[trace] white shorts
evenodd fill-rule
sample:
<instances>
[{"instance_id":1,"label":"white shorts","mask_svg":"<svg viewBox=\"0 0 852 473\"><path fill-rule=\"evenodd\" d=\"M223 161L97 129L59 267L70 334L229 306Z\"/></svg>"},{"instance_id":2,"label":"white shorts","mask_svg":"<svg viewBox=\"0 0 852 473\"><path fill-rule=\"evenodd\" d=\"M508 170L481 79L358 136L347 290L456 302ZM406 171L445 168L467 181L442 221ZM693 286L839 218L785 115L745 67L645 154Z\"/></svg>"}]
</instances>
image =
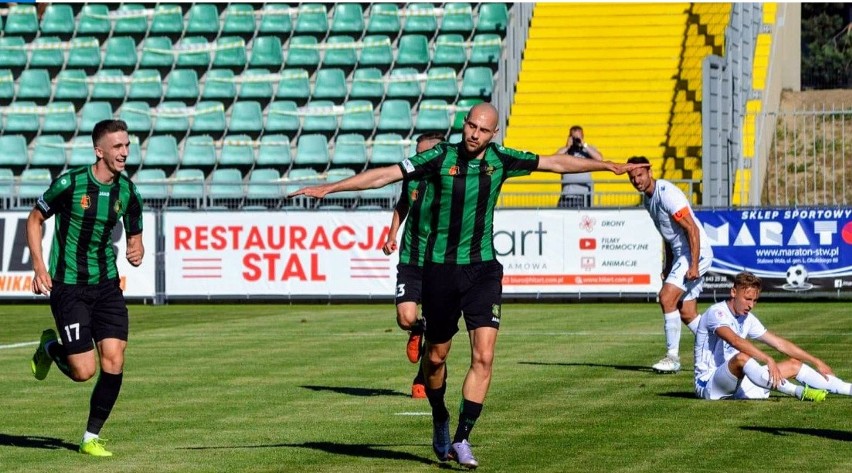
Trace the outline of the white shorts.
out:
<instances>
[{"instance_id":1,"label":"white shorts","mask_svg":"<svg viewBox=\"0 0 852 473\"><path fill-rule=\"evenodd\" d=\"M706 374L700 378L696 378L695 383L695 392L698 397L709 400L715 400L732 398L741 400L768 399L770 392L766 389L758 386L753 383L746 377L741 380L737 379L730 371L727 362L723 366L719 367L714 371Z\"/></svg>"},{"instance_id":2,"label":"white shorts","mask_svg":"<svg viewBox=\"0 0 852 473\"><path fill-rule=\"evenodd\" d=\"M678 256L675 260L669 273L664 282L676 286L684 292L681 300L692 300L697 299L701 292L703 285L703 277L712 265L712 251L708 256L707 252L702 252L700 256L698 269L699 271L699 276L696 280L687 281L685 277L689 267L690 256L685 254Z\"/></svg>"}]
</instances>

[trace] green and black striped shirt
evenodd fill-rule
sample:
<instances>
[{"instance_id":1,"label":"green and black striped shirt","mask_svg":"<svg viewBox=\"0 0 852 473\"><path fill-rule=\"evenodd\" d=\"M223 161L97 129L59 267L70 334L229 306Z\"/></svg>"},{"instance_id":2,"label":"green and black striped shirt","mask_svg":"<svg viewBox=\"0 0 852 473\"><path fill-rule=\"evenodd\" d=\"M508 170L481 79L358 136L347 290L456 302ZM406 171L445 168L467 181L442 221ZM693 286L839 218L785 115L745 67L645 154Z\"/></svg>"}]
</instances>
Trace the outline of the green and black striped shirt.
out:
<instances>
[{"instance_id":1,"label":"green and black striped shirt","mask_svg":"<svg viewBox=\"0 0 852 473\"><path fill-rule=\"evenodd\" d=\"M35 205L46 218L56 215L55 230L50 257L50 273L53 279L69 284L92 285L119 277L116 265L116 253L112 241L111 234L119 219L123 220L124 228L127 236L137 235L143 232L142 211L142 200L134 184L125 175L120 175L113 184L103 184L95 179L89 166L74 169L54 180Z\"/></svg>"},{"instance_id":2,"label":"green and black striped shirt","mask_svg":"<svg viewBox=\"0 0 852 473\"><path fill-rule=\"evenodd\" d=\"M428 211L430 220L426 261L449 264L467 264L495 260L496 254L493 243L493 222L494 210L503 182L510 177L528 175L537 168L539 157L535 154L511 149L492 143L488 145L482 159L468 159L463 154L463 143L453 144L442 142L431 149L401 162L400 167L406 179L423 180L429 182L429 192L435 194L431 197Z\"/></svg>"},{"instance_id":3,"label":"green and black striped shirt","mask_svg":"<svg viewBox=\"0 0 852 473\"><path fill-rule=\"evenodd\" d=\"M424 264L431 222L428 210L434 193L429 188L428 182L423 180L410 180L406 179L403 183L403 189L396 210L401 216L405 215L405 223L401 240L399 256L399 262L403 264L413 264L419 266Z\"/></svg>"}]
</instances>

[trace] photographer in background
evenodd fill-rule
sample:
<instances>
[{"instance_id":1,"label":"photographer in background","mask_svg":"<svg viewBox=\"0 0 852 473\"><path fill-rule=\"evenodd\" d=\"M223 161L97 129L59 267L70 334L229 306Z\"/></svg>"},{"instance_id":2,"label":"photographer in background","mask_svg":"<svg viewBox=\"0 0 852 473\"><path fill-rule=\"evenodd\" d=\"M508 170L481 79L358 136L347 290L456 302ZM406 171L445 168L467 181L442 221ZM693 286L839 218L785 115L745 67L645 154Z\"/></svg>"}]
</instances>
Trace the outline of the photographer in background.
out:
<instances>
[{"instance_id":1,"label":"photographer in background","mask_svg":"<svg viewBox=\"0 0 852 473\"><path fill-rule=\"evenodd\" d=\"M591 173L579 173L577 174L564 174L562 179L563 187L558 207L587 207L591 205L592 183ZM565 154L583 159L603 160L603 155L594 147L585 142L583 128L576 125L570 128L569 135L565 146L556 151L556 154Z\"/></svg>"}]
</instances>

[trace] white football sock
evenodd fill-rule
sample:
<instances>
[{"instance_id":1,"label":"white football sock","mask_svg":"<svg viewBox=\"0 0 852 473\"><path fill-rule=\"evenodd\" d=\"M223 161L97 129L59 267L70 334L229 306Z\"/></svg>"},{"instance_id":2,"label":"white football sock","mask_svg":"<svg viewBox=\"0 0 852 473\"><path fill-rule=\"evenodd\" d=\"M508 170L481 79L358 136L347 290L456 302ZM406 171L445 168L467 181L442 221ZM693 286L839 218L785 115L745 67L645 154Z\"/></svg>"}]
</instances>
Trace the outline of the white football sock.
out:
<instances>
[{"instance_id":1,"label":"white football sock","mask_svg":"<svg viewBox=\"0 0 852 473\"><path fill-rule=\"evenodd\" d=\"M681 331L681 323L679 310L664 314L664 327L666 339L667 354L670 356L679 357L679 346Z\"/></svg>"},{"instance_id":2,"label":"white football sock","mask_svg":"<svg viewBox=\"0 0 852 473\"><path fill-rule=\"evenodd\" d=\"M769 373L767 367L760 365L755 359L751 359L744 365L743 370L750 381L756 385L766 389L772 389L769 379ZM801 391L803 388L785 380L781 380L777 390L785 394L801 398Z\"/></svg>"},{"instance_id":3,"label":"white football sock","mask_svg":"<svg viewBox=\"0 0 852 473\"><path fill-rule=\"evenodd\" d=\"M842 380L833 375L829 375L829 386L828 390L832 393L837 394L852 396L852 383L849 383Z\"/></svg>"},{"instance_id":4,"label":"white football sock","mask_svg":"<svg viewBox=\"0 0 852 473\"><path fill-rule=\"evenodd\" d=\"M807 365L803 363L795 378L800 382L817 389L830 390L831 384L822 375Z\"/></svg>"},{"instance_id":5,"label":"white football sock","mask_svg":"<svg viewBox=\"0 0 852 473\"><path fill-rule=\"evenodd\" d=\"M95 438L99 438L99 435L86 431L83 436L83 442L86 442L90 440Z\"/></svg>"},{"instance_id":6,"label":"white football sock","mask_svg":"<svg viewBox=\"0 0 852 473\"><path fill-rule=\"evenodd\" d=\"M696 333L701 319L701 314L698 314L687 326L692 332L694 334Z\"/></svg>"}]
</instances>

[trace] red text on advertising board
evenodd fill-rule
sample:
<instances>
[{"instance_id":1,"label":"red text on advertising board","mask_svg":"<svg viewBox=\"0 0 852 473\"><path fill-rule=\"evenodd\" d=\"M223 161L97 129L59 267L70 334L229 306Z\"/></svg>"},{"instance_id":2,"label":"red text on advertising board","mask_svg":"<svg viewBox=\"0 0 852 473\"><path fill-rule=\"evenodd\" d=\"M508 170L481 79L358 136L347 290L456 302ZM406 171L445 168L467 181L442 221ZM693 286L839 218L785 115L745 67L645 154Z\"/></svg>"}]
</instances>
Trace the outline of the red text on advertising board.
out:
<instances>
[{"instance_id":1,"label":"red text on advertising board","mask_svg":"<svg viewBox=\"0 0 852 473\"><path fill-rule=\"evenodd\" d=\"M248 253L242 258L245 269L242 274L245 280L250 281L264 280L271 281L285 281L293 279L303 281L326 281L326 274L319 274L319 259L317 253L311 253L305 262L298 254L291 254L285 258L281 253Z\"/></svg>"},{"instance_id":2,"label":"red text on advertising board","mask_svg":"<svg viewBox=\"0 0 852 473\"><path fill-rule=\"evenodd\" d=\"M257 251L286 249L293 250L349 250L357 247L363 250L380 250L386 241L389 229L370 226L360 232L350 226L345 225L332 228L321 226L310 228L303 226L244 226L238 225L226 226L222 225L210 226L175 226L174 231L174 249L191 251L218 250L253 250Z\"/></svg>"}]
</instances>

